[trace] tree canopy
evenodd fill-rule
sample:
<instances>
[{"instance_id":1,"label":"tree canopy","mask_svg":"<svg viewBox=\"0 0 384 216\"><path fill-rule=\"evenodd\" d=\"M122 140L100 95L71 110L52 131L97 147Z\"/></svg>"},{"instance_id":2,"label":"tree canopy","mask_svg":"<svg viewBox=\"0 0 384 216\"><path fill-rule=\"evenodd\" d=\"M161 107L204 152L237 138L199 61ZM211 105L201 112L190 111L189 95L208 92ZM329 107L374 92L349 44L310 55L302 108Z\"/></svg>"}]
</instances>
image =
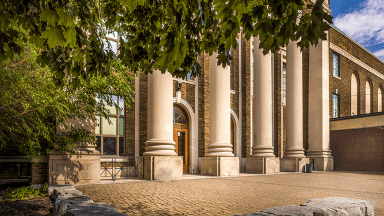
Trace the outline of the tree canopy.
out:
<instances>
[{"instance_id":1,"label":"tree canopy","mask_svg":"<svg viewBox=\"0 0 384 216\"><path fill-rule=\"evenodd\" d=\"M95 119L95 112L102 114L107 120L110 112L106 105L120 109L114 101L112 95L117 95L125 100L126 104L129 108L129 102L133 100L134 91L132 89L134 78L123 70L116 70L119 68L118 61L111 63L114 68L112 75L104 77L93 77L86 81L79 77L80 87L75 90L69 86L66 78L62 81L66 84L62 89L58 89L55 83L53 74L48 67L42 67L35 61L40 52L32 45L23 45L23 51L11 60L4 61L0 70L0 152L2 147L17 148L22 155L28 156L30 160L49 154L51 149L56 145L60 151L75 152L75 144L95 142L93 123ZM80 126L68 124L68 120L74 119L83 122L91 122L91 127L88 125Z\"/></svg>"},{"instance_id":2,"label":"tree canopy","mask_svg":"<svg viewBox=\"0 0 384 216\"><path fill-rule=\"evenodd\" d=\"M200 73L200 67L197 61L197 56L205 52L211 54L218 51L218 63L225 67L230 61L229 49L238 47L236 39L241 29L247 39L258 35L261 41L260 46L265 52L277 50L292 41L300 39L299 45L303 48L318 43L318 39L326 39L325 33L332 21L332 17L323 11L323 0L317 0L315 4L308 0L54 0L2 0L0 4L0 65L23 51L22 42L32 44L39 50L37 60L43 67L48 66L53 74L52 79L60 86L64 86L66 78L71 77L71 86L77 88L82 81L91 83L92 77L105 77L110 75L113 61L118 60L122 66L136 73L151 73L155 68L163 72L168 71L176 77L184 77L190 72L195 76ZM119 54L114 53L105 36L113 32L119 36Z\"/></svg>"}]
</instances>

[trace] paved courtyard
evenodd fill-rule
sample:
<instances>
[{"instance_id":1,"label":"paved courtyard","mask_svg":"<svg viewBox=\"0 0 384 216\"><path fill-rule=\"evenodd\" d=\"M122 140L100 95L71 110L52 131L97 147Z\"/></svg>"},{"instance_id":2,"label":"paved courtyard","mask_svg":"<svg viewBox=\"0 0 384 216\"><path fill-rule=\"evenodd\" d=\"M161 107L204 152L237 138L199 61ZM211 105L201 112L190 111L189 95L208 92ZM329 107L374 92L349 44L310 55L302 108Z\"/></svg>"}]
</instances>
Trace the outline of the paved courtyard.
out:
<instances>
[{"instance_id":1,"label":"paved courtyard","mask_svg":"<svg viewBox=\"0 0 384 216\"><path fill-rule=\"evenodd\" d=\"M175 181L152 182L148 181L134 181L130 183L97 184L76 186L76 188L92 198L96 202L103 202L116 207L117 211L127 215L225 215L242 214L259 211L267 208L286 205L299 205L313 198L335 197L337 196L375 201L375 215L384 215L384 173L357 173L335 172L316 172L312 173L298 173L267 175L246 175L238 177L212 178L191 179Z\"/></svg>"}]
</instances>

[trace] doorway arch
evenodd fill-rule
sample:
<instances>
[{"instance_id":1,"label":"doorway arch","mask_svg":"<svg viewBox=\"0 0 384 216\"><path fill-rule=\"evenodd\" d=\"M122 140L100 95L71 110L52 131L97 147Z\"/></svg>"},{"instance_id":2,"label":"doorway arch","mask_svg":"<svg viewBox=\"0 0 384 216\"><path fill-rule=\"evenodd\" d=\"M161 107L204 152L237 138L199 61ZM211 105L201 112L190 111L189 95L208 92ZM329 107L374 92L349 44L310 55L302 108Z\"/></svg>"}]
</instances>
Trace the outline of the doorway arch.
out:
<instances>
[{"instance_id":1,"label":"doorway arch","mask_svg":"<svg viewBox=\"0 0 384 216\"><path fill-rule=\"evenodd\" d=\"M183 172L186 173L192 173L194 169L195 171L196 165L195 156L197 156L197 152L193 149L197 149L195 141L195 131L194 127L195 115L193 109L190 105L185 99L179 98L179 101L175 96L173 99L173 103L174 111L176 107L179 111L181 111L184 116L180 118L185 118L185 124L183 125L176 125L180 123L174 123L174 140L176 143L176 138L178 138L178 134L179 136L177 129L175 132L175 126L180 128L185 130L183 131L188 133L183 135L187 135L186 139L184 140L187 142L187 146L186 151L188 155L185 158L186 166L183 165ZM182 135L181 133L179 134Z\"/></svg>"},{"instance_id":2,"label":"doorway arch","mask_svg":"<svg viewBox=\"0 0 384 216\"><path fill-rule=\"evenodd\" d=\"M231 135L233 132L233 152L235 157L241 157L241 148L240 144L241 142L239 139L241 138L240 133L239 124L239 120L234 110L231 108L230 112L231 120ZM231 142L232 140L232 135L231 137ZM233 128L232 126L233 123Z\"/></svg>"}]
</instances>

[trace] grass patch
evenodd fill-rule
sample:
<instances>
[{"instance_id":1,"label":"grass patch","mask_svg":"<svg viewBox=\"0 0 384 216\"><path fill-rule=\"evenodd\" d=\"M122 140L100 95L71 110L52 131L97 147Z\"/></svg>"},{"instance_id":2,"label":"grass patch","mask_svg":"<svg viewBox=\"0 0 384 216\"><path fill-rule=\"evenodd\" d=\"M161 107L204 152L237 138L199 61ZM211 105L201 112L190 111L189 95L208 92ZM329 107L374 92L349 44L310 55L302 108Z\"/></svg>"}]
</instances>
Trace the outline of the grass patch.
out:
<instances>
[{"instance_id":1,"label":"grass patch","mask_svg":"<svg viewBox=\"0 0 384 216\"><path fill-rule=\"evenodd\" d=\"M43 189L36 189L30 186L25 186L18 188L12 190L9 188L8 190L11 190L11 191L5 194L3 201L9 200L10 201L23 200L27 200L32 199L36 197L41 196L45 198L48 197L48 193L47 191L48 185L49 184L45 183Z\"/></svg>"}]
</instances>

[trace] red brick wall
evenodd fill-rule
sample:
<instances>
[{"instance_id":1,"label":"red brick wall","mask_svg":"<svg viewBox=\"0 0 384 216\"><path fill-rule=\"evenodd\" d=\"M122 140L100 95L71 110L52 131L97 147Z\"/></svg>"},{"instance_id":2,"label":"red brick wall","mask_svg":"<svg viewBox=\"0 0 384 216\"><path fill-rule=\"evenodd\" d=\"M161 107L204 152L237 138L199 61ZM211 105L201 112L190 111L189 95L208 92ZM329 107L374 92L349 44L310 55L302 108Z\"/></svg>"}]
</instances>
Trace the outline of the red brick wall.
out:
<instances>
[{"instance_id":1,"label":"red brick wall","mask_svg":"<svg viewBox=\"0 0 384 216\"><path fill-rule=\"evenodd\" d=\"M330 144L334 161L334 170L351 171L384 171L384 129L378 128L362 128L364 129L345 130L331 131Z\"/></svg>"}]
</instances>

